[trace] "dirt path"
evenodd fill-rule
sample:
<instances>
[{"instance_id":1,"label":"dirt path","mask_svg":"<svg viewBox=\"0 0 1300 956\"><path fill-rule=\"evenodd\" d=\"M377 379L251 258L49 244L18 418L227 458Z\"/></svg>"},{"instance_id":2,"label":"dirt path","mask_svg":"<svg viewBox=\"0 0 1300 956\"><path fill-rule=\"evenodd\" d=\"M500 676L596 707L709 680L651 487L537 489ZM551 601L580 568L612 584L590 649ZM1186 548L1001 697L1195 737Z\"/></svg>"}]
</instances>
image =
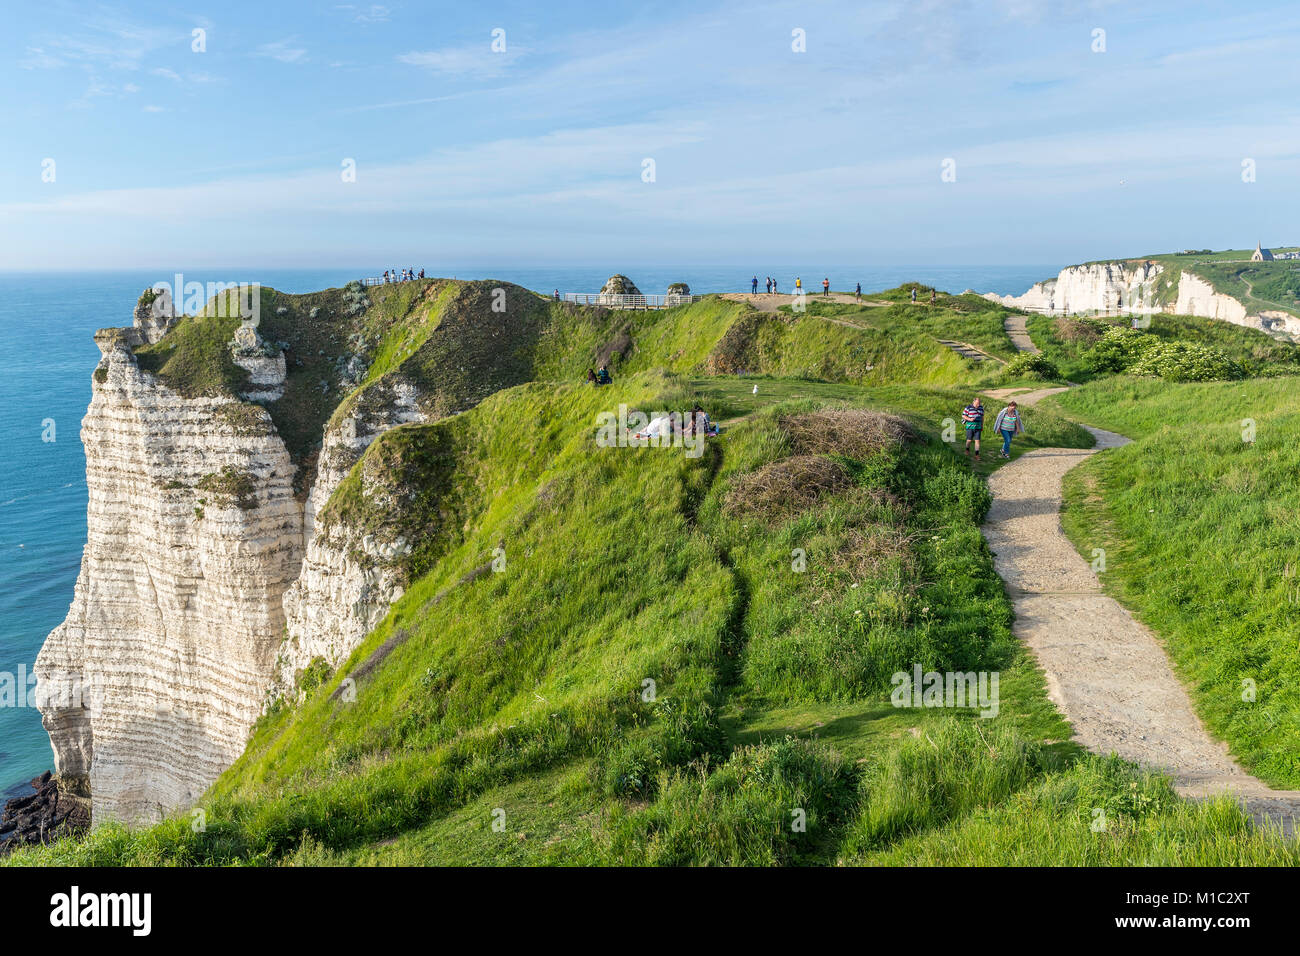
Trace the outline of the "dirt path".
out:
<instances>
[{"instance_id":1,"label":"dirt path","mask_svg":"<svg viewBox=\"0 0 1300 956\"><path fill-rule=\"evenodd\" d=\"M1037 354L1040 350L1035 346L1027 331L1027 315L1023 314L1008 313L1004 319L1004 328L1012 342L1019 351L1028 352Z\"/></svg>"},{"instance_id":2,"label":"dirt path","mask_svg":"<svg viewBox=\"0 0 1300 956\"><path fill-rule=\"evenodd\" d=\"M720 297L729 301L746 302L759 311L776 312L780 306L793 304L794 294L777 293L773 294L765 293L750 294L742 293L724 293ZM875 307L884 307L893 304L887 301L858 299L852 294L832 292L829 296L823 296L820 291L814 294L810 290L804 294L807 302L825 301Z\"/></svg>"},{"instance_id":3,"label":"dirt path","mask_svg":"<svg viewBox=\"0 0 1300 956\"><path fill-rule=\"evenodd\" d=\"M1179 793L1192 798L1232 792L1257 821L1275 820L1292 834L1300 817L1300 791L1275 791L1237 766L1224 744L1213 739L1199 721L1158 640L1119 603L1102 592L1099 579L1062 532L1059 519L1064 474L1096 452L1128 444L1127 437L1089 427L1098 444L1092 449L1047 448L1030 451L993 473L988 480L994 500L982 530L1015 606L1014 634L1032 650L1046 676L1049 696L1070 722L1078 743L1099 754L1115 753L1127 760L1169 772ZM1060 387L1017 394L1019 404L1029 405Z\"/></svg>"}]
</instances>

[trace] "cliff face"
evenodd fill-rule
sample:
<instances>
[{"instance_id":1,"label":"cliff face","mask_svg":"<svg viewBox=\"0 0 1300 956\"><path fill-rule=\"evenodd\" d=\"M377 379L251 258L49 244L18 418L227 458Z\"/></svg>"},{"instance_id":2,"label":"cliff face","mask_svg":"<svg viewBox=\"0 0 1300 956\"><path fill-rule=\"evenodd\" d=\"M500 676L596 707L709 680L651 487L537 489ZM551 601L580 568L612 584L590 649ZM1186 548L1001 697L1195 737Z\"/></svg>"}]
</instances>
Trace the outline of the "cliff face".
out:
<instances>
[{"instance_id":1,"label":"cliff face","mask_svg":"<svg viewBox=\"0 0 1300 956\"><path fill-rule=\"evenodd\" d=\"M70 786L89 786L95 820L141 820L192 802L243 749L249 729L261 711L266 685L284 629L283 591L298 573L303 551L303 509L292 493L294 466L265 409L228 398L185 398L140 369L132 350L144 340L139 328L103 330L95 336L103 355L81 434L87 458L88 536L73 602L65 621L47 638L35 665L41 684L51 696L42 709L60 777Z\"/></svg>"},{"instance_id":2,"label":"cliff face","mask_svg":"<svg viewBox=\"0 0 1300 956\"><path fill-rule=\"evenodd\" d=\"M406 541L380 542L337 521L320 521L325 504L371 443L381 434L398 425L428 421L428 416L418 407L419 389L399 376L377 382L341 411L325 432L317 473L306 507L307 550L300 575L285 594L286 638L276 665L273 693L284 697L294 693L297 675L318 657L333 667L347 656L404 592L401 576L389 562L410 550Z\"/></svg>"},{"instance_id":3,"label":"cliff face","mask_svg":"<svg viewBox=\"0 0 1300 956\"><path fill-rule=\"evenodd\" d=\"M1175 312L1182 314L1216 319L1268 332L1283 332L1293 335L1300 335L1300 320L1286 312L1266 310L1251 315L1243 304L1231 296L1216 292L1210 283L1185 271L1181 273Z\"/></svg>"},{"instance_id":4,"label":"cliff face","mask_svg":"<svg viewBox=\"0 0 1300 956\"><path fill-rule=\"evenodd\" d=\"M448 428L412 443L393 441L371 474L356 466L379 437L401 425L433 421L472 406L497 390L531 379L539 350L548 345L549 303L504 283L433 283L379 290L377 307L358 286L293 298L267 292L260 325L170 319L141 304L132 327L97 332L102 357L82 431L89 489L88 536L72 605L64 622L48 636L36 664L59 783L68 793L91 796L94 820L142 821L193 803L242 752L253 724L275 698L296 699L301 672L318 660L333 668L343 661L403 593L416 562L425 567L459 532L457 504L449 496L457 456ZM327 508L334 493L356 471L362 498L376 503L361 516ZM387 353L387 370L366 381L370 361ZM310 437L323 436L317 454Z\"/></svg>"},{"instance_id":5,"label":"cliff face","mask_svg":"<svg viewBox=\"0 0 1300 956\"><path fill-rule=\"evenodd\" d=\"M1139 262L1113 262L1074 266L1061 270L1056 279L1037 283L1021 296L1000 296L990 293L986 297L1005 305L1036 311L1067 313L1093 311L1158 312L1157 304L1163 267L1157 262L1143 261Z\"/></svg>"}]
</instances>

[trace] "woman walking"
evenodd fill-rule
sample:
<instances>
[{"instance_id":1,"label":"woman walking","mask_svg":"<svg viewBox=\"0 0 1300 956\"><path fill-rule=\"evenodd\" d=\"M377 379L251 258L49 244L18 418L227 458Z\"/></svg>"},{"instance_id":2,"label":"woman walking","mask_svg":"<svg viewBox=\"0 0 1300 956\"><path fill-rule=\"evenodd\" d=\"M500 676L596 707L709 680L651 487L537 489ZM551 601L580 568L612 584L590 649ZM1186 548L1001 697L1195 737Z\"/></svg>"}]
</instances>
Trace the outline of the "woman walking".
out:
<instances>
[{"instance_id":1,"label":"woman walking","mask_svg":"<svg viewBox=\"0 0 1300 956\"><path fill-rule=\"evenodd\" d=\"M1004 459L1010 458L1010 448L1013 437L1017 434L1023 434L1025 430L1017 407L1017 403L1012 401L998 413L994 425L994 430L1002 436L1004 442L999 456Z\"/></svg>"}]
</instances>

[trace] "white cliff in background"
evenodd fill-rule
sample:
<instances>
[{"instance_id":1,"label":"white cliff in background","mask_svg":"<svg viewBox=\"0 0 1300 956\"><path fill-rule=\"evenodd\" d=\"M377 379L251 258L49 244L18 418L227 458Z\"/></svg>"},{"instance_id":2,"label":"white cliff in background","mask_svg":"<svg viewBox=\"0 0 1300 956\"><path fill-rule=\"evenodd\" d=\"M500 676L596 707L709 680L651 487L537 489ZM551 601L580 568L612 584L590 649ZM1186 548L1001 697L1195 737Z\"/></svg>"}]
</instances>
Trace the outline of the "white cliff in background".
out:
<instances>
[{"instance_id":1,"label":"white cliff in background","mask_svg":"<svg viewBox=\"0 0 1300 956\"><path fill-rule=\"evenodd\" d=\"M1143 260L1134 262L1108 262L1073 266L1062 269L1056 278L1037 283L1021 296L999 295L989 292L984 297L1001 304L1030 311L1063 314L1090 312L1121 312L1150 313L1160 311L1158 300L1161 278L1164 268L1157 262Z\"/></svg>"}]
</instances>

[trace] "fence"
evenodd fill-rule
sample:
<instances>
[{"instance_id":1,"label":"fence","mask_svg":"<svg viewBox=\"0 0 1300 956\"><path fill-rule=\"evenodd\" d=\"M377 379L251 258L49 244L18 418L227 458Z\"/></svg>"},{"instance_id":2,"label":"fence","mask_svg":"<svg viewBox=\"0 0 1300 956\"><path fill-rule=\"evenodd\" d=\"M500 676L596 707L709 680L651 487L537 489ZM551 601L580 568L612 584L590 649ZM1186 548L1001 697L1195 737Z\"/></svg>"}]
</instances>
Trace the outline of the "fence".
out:
<instances>
[{"instance_id":1,"label":"fence","mask_svg":"<svg viewBox=\"0 0 1300 956\"><path fill-rule=\"evenodd\" d=\"M1109 316L1132 315L1152 315L1163 311L1157 306L1117 307L1110 307L1103 309L1070 309L1020 305L1011 307L1027 312L1049 316Z\"/></svg>"},{"instance_id":2,"label":"fence","mask_svg":"<svg viewBox=\"0 0 1300 956\"><path fill-rule=\"evenodd\" d=\"M688 294L641 295L603 293L587 294L583 293L566 293L563 297L564 301L581 305L598 306L615 309L657 309L668 308L691 303L698 297Z\"/></svg>"}]
</instances>

